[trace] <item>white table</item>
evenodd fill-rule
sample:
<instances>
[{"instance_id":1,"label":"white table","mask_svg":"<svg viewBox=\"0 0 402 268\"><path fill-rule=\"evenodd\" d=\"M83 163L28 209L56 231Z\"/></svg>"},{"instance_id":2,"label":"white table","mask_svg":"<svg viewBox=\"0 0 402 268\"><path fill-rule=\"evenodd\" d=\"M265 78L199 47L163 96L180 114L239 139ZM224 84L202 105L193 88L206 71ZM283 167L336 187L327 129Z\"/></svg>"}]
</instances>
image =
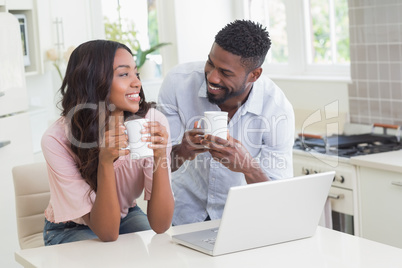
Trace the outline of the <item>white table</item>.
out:
<instances>
[{"instance_id":1,"label":"white table","mask_svg":"<svg viewBox=\"0 0 402 268\"><path fill-rule=\"evenodd\" d=\"M198 230L218 226L219 220L173 227L164 234L156 234L152 231L146 231L137 233L121 235L116 242L104 243L97 240L89 240L53 246L21 250L15 253L16 261L26 267L49 267L53 268L74 267L114 267L157 267L170 268L188 267L192 268L201 267L211 268L234 267L273 267L338 268L345 267L356 268L360 267L369 268L402 267L402 249L400 249L328 229L322 227L318 227L315 235L310 238L214 257L196 251L171 242L171 235L193 230Z\"/></svg>"}]
</instances>

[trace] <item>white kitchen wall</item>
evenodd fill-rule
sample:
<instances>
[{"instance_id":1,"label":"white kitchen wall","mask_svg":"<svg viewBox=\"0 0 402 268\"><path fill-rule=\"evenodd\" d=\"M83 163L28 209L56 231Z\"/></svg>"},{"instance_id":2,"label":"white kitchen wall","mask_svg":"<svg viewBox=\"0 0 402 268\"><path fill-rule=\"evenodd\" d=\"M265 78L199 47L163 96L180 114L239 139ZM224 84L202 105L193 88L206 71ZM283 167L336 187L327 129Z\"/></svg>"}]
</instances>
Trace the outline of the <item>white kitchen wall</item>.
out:
<instances>
[{"instance_id":1,"label":"white kitchen wall","mask_svg":"<svg viewBox=\"0 0 402 268\"><path fill-rule=\"evenodd\" d=\"M214 39L215 34L225 25L236 17L232 13L232 0L223 0L219 1L213 0L196 1L176 0L175 3L177 37L178 61L180 63L191 61L206 60Z\"/></svg>"},{"instance_id":2,"label":"white kitchen wall","mask_svg":"<svg viewBox=\"0 0 402 268\"><path fill-rule=\"evenodd\" d=\"M294 79L290 77L286 79L273 77L272 80L282 89L289 100L292 104L295 112L295 129L297 133L303 132L313 134L328 135L336 133L343 133L345 123L349 123L348 81L325 80L321 79L312 80ZM313 124L305 125L308 118L318 110L321 114L321 120ZM332 123L337 123L336 128L329 130L326 128Z\"/></svg>"},{"instance_id":3,"label":"white kitchen wall","mask_svg":"<svg viewBox=\"0 0 402 268\"><path fill-rule=\"evenodd\" d=\"M277 79L278 78L272 77L276 84L280 86L285 93L292 104L295 110L302 110L304 109L314 111L334 102L338 102L338 108L340 113L348 113L348 89L347 87L348 83L343 81L310 80Z\"/></svg>"},{"instance_id":4,"label":"white kitchen wall","mask_svg":"<svg viewBox=\"0 0 402 268\"><path fill-rule=\"evenodd\" d=\"M227 23L237 18L244 18L243 9L243 0L224 0L216 1L212 0L198 1L174 0L156 0L159 7L158 17L160 41L167 42L171 42L171 45L163 48L163 74L166 74L171 68L179 63L193 61L206 60L208 54L213 42L215 34Z\"/></svg>"}]
</instances>

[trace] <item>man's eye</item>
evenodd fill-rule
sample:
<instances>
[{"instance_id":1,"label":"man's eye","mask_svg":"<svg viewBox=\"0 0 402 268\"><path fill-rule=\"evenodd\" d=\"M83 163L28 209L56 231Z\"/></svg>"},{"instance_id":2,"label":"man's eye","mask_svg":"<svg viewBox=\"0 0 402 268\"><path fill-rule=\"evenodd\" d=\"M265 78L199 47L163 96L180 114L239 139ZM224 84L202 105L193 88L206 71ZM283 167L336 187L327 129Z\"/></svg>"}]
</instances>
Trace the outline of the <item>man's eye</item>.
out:
<instances>
[{"instance_id":1,"label":"man's eye","mask_svg":"<svg viewBox=\"0 0 402 268\"><path fill-rule=\"evenodd\" d=\"M222 72L222 75L226 77L230 76L229 75L228 73L224 72Z\"/></svg>"}]
</instances>

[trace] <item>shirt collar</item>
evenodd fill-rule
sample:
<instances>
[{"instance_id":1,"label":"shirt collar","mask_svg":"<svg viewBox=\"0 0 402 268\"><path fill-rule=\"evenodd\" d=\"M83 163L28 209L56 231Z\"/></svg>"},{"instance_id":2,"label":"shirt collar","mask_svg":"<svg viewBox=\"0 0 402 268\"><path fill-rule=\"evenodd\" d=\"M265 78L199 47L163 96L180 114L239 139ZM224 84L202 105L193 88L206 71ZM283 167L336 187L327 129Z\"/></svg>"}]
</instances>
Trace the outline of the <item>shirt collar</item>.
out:
<instances>
[{"instance_id":1,"label":"shirt collar","mask_svg":"<svg viewBox=\"0 0 402 268\"><path fill-rule=\"evenodd\" d=\"M203 79L203 83L202 83L198 93L198 96L201 97L207 98L207 88L205 79Z\"/></svg>"},{"instance_id":2,"label":"shirt collar","mask_svg":"<svg viewBox=\"0 0 402 268\"><path fill-rule=\"evenodd\" d=\"M263 94L263 90L261 87L260 81L258 79L253 85L250 93L247 100L244 104L244 111L243 113L249 112L258 115L260 115L262 112L264 98Z\"/></svg>"}]
</instances>

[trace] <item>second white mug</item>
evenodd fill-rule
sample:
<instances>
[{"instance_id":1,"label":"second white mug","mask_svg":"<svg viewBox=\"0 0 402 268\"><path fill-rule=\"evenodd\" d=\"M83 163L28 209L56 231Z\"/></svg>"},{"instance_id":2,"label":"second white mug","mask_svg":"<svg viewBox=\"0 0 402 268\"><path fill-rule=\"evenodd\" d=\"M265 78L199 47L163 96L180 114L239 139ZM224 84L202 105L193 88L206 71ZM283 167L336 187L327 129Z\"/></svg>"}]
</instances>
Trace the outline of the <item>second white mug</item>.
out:
<instances>
[{"instance_id":1,"label":"second white mug","mask_svg":"<svg viewBox=\"0 0 402 268\"><path fill-rule=\"evenodd\" d=\"M219 111L207 111L205 112L204 113L204 117L203 117L198 121L197 128L200 128L202 125L205 130L205 134L209 134L227 140L227 130L228 118L228 114L227 112Z\"/></svg>"}]
</instances>

